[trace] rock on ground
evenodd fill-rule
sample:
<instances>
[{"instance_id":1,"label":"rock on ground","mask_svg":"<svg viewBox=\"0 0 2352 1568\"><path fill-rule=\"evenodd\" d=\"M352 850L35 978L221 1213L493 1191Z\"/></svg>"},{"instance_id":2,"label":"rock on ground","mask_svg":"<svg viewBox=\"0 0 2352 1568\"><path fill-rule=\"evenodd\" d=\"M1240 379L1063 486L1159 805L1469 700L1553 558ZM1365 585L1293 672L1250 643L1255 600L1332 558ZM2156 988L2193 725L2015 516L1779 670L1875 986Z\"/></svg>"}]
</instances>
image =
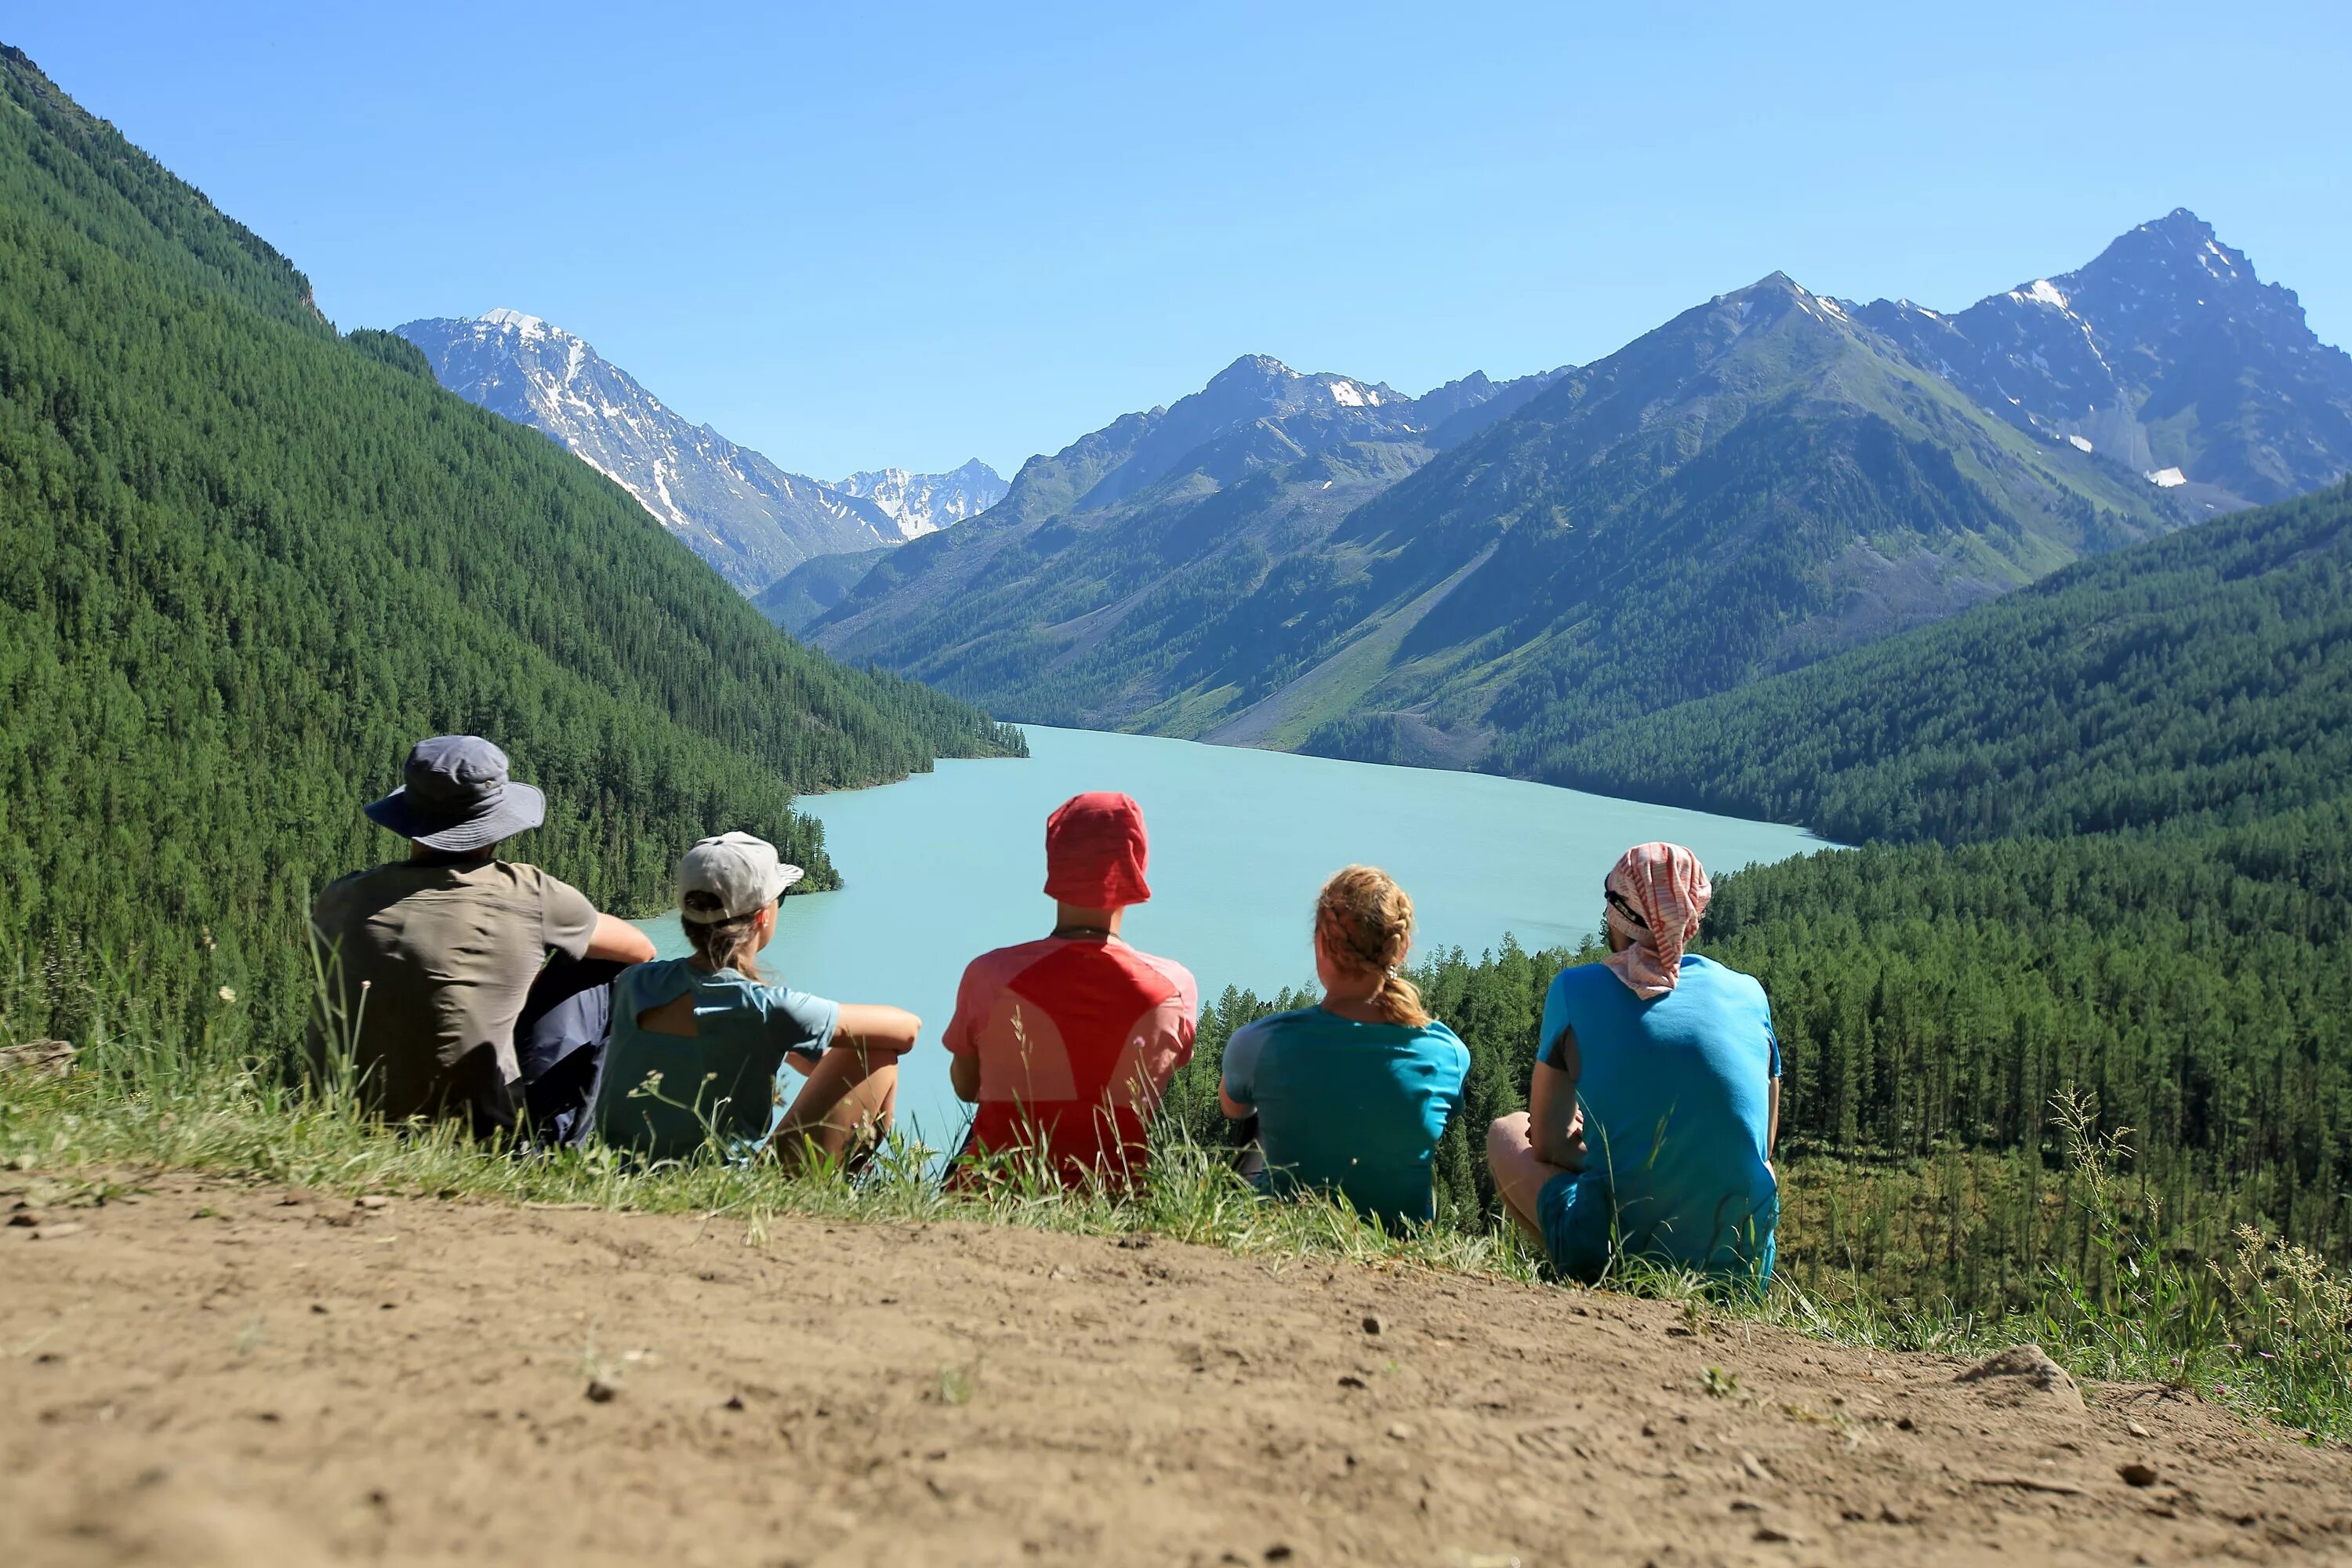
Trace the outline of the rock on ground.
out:
<instances>
[{"instance_id":1,"label":"rock on ground","mask_svg":"<svg viewBox=\"0 0 2352 1568\"><path fill-rule=\"evenodd\" d=\"M2086 1404L2077 1384L2039 1345L2028 1343L2011 1347L1965 1369L1955 1381L1978 1385L1988 1397L2005 1402L2040 1398L2065 1409L2083 1410Z\"/></svg>"}]
</instances>

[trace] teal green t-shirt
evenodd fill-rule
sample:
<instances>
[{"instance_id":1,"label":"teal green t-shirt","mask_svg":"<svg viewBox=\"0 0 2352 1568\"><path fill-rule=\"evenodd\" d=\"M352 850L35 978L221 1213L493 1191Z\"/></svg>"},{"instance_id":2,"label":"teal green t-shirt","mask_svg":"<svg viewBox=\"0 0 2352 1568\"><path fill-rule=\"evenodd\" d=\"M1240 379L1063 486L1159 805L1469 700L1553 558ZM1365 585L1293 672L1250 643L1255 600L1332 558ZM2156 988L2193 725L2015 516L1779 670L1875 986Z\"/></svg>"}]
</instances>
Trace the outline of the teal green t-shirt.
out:
<instances>
[{"instance_id":1,"label":"teal green t-shirt","mask_svg":"<svg viewBox=\"0 0 2352 1568\"><path fill-rule=\"evenodd\" d=\"M1224 1090L1234 1101L1255 1108L1267 1169L1263 1188L1276 1196L1306 1187L1342 1194L1357 1211L1392 1228L1433 1218L1432 1156L1460 1097L1469 1064L1468 1050L1444 1024L1433 1021L1418 1027L1356 1023L1316 1006L1259 1019L1236 1031L1226 1047L1222 1070Z\"/></svg>"}]
</instances>

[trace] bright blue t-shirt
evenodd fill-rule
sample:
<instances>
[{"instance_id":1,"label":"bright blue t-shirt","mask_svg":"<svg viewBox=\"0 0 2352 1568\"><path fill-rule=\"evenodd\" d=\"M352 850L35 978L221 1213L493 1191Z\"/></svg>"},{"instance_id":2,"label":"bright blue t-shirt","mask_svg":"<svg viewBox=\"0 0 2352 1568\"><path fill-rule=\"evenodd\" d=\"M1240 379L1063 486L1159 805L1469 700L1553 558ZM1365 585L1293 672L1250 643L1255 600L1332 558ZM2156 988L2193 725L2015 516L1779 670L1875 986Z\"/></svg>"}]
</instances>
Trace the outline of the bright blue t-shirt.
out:
<instances>
[{"instance_id":1,"label":"bright blue t-shirt","mask_svg":"<svg viewBox=\"0 0 2352 1568\"><path fill-rule=\"evenodd\" d=\"M1572 1027L1581 1062L1577 1094L1585 1117L1586 1164L1580 1174L1553 1179L1542 1218L1556 1265L1576 1278L1595 1278L1612 1255L1640 1254L1702 1269L1758 1274L1769 1270L1778 1186L1768 1164L1771 1082L1780 1075L1780 1053L1765 991L1756 979L1698 955L1685 955L1675 989L1655 999L1642 1000L1608 967L1598 963L1563 970L1548 993L1539 1035L1541 1060L1560 1068L1560 1036Z\"/></svg>"},{"instance_id":2,"label":"bright blue t-shirt","mask_svg":"<svg viewBox=\"0 0 2352 1568\"><path fill-rule=\"evenodd\" d=\"M1433 1218L1432 1155L1458 1101L1470 1061L1467 1049L1444 1024L1433 1021L1417 1027L1354 1022L1316 1006L1259 1019L1236 1031L1228 1042L1221 1068L1224 1090L1235 1102L1255 1108L1267 1169L1262 1189L1277 1195L1307 1187L1343 1194L1357 1211L1393 1229Z\"/></svg>"},{"instance_id":3,"label":"bright blue t-shirt","mask_svg":"<svg viewBox=\"0 0 2352 1568\"><path fill-rule=\"evenodd\" d=\"M775 1084L785 1053L815 1057L830 1046L839 1024L838 1004L782 986L763 984L730 969L703 973L683 958L638 964L623 971L614 981L611 1033L591 1094L588 1121L604 1140L657 1159L683 1159L717 1133L722 1142L746 1142L765 1136L774 1119ZM643 1028L638 1016L693 993L697 1036L676 1037ZM647 1089L647 1079L657 1072L659 1083Z\"/></svg>"}]
</instances>

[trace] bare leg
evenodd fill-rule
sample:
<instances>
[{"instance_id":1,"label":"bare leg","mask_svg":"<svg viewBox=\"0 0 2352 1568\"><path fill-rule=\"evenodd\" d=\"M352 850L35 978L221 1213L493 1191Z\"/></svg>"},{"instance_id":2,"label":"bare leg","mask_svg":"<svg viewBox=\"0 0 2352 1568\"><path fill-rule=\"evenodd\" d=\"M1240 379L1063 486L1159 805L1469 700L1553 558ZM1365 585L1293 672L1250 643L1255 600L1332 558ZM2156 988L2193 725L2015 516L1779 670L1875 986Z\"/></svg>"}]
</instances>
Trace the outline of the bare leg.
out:
<instances>
[{"instance_id":1,"label":"bare leg","mask_svg":"<svg viewBox=\"0 0 2352 1568\"><path fill-rule=\"evenodd\" d=\"M1522 1110L1492 1122L1487 1138L1487 1162L1505 1207L1522 1230L1540 1249L1548 1247L1539 1218L1539 1194L1550 1180L1565 1171L1537 1157L1531 1141L1529 1114Z\"/></svg>"},{"instance_id":2,"label":"bare leg","mask_svg":"<svg viewBox=\"0 0 2352 1568\"><path fill-rule=\"evenodd\" d=\"M846 1044L827 1050L814 1067L773 1135L770 1146L787 1169L800 1169L820 1159L854 1170L862 1165L888 1133L894 1118L898 1068L898 1054Z\"/></svg>"}]
</instances>

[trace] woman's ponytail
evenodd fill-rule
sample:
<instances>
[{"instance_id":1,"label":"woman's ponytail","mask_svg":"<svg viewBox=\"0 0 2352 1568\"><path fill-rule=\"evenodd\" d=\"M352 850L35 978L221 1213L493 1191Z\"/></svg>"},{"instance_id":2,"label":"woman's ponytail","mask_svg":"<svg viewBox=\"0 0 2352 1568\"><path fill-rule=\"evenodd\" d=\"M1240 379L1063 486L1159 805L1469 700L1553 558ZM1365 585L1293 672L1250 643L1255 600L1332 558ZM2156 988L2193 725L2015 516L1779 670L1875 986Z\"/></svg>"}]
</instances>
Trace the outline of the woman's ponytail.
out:
<instances>
[{"instance_id":1,"label":"woman's ponytail","mask_svg":"<svg viewBox=\"0 0 2352 1568\"><path fill-rule=\"evenodd\" d=\"M756 925L760 910L730 919L685 921L681 922L700 966L708 971L732 970L750 980L762 982L755 959L760 948ZM723 908L716 896L700 890L685 893L681 908L706 917L718 913Z\"/></svg>"}]
</instances>

